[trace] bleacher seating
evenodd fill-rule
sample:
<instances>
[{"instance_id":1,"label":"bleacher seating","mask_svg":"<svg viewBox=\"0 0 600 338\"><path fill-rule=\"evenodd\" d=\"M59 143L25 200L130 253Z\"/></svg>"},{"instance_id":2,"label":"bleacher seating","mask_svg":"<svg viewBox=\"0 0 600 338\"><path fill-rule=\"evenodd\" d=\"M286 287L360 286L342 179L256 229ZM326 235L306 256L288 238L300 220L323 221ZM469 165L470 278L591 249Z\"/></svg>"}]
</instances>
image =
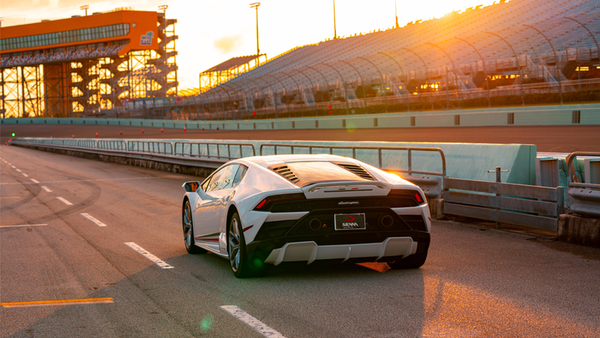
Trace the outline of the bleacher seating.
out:
<instances>
[{"instance_id":1,"label":"bleacher seating","mask_svg":"<svg viewBox=\"0 0 600 338\"><path fill-rule=\"evenodd\" d=\"M260 66L231 80L231 84L236 83L247 90L257 91L287 88L292 89L302 86L328 85L340 81L368 82L374 77L380 77L380 73L389 75L418 71L423 75L425 69L439 74L444 67L458 67L486 60L486 67L497 60L514 59L514 54L526 54L536 59L541 55L557 52L576 47L596 48L595 41L585 29L575 22L564 18L570 17L582 22L600 41L600 3L596 0L502 0L492 5L477 7L449 14L443 17L410 24L400 28L394 28L366 34L357 34L347 38L330 40L295 48ZM552 45L537 31L524 25L531 25L544 33ZM454 37L466 40L476 48L479 54L470 45ZM496 34L508 42L510 46L500 38L487 32Z\"/></svg>"},{"instance_id":2,"label":"bleacher seating","mask_svg":"<svg viewBox=\"0 0 600 338\"><path fill-rule=\"evenodd\" d=\"M116 56L123 47L123 45L116 45L99 48L89 49L80 49L72 51L67 51L49 54L43 54L19 56L0 59L0 68L20 66L38 65L45 63L67 61L74 61L83 59L103 57Z\"/></svg>"}]
</instances>

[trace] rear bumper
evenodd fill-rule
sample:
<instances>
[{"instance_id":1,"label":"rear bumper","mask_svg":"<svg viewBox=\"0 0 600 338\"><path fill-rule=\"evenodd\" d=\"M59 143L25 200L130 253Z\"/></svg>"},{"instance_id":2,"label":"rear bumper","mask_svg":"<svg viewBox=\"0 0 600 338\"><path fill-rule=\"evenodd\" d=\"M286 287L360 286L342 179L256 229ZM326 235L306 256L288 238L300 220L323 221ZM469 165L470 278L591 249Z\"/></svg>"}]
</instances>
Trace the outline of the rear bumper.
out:
<instances>
[{"instance_id":1,"label":"rear bumper","mask_svg":"<svg viewBox=\"0 0 600 338\"><path fill-rule=\"evenodd\" d=\"M389 237L382 242L376 243L343 244L333 245L318 245L315 241L310 241L286 243L283 247L272 250L265 260L265 263L273 264L276 266L283 262L291 262L306 261L308 265L316 260L333 260L340 259L345 262L350 259L363 258L374 258L378 260L385 257L406 257L417 252L419 245L412 237Z\"/></svg>"}]
</instances>

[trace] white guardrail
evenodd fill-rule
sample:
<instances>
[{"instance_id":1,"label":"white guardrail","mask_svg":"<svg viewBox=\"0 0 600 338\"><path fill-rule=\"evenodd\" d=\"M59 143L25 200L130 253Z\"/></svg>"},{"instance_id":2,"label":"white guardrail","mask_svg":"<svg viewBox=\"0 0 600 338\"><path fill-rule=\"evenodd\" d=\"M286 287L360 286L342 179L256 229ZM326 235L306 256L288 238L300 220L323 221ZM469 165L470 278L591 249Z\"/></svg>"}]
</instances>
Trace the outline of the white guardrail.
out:
<instances>
[{"instance_id":1,"label":"white guardrail","mask_svg":"<svg viewBox=\"0 0 600 338\"><path fill-rule=\"evenodd\" d=\"M230 160L242 157L255 156L256 152L254 145L250 143L221 143L181 141L133 140L117 140L65 139L28 138L13 139L11 143L17 145L32 146L77 151L102 155L108 155L158 161L175 164L213 168L217 168L224 163Z\"/></svg>"}]
</instances>

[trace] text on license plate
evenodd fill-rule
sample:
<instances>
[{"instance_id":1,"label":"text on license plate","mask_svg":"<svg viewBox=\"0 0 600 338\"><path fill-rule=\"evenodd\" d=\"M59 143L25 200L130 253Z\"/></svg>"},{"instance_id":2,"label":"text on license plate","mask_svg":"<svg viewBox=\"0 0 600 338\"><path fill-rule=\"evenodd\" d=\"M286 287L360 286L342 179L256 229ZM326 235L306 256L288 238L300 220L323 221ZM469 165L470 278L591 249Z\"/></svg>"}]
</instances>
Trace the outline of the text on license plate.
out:
<instances>
[{"instance_id":1,"label":"text on license plate","mask_svg":"<svg viewBox=\"0 0 600 338\"><path fill-rule=\"evenodd\" d=\"M354 214L335 214L335 230L366 230L365 213L356 213Z\"/></svg>"}]
</instances>

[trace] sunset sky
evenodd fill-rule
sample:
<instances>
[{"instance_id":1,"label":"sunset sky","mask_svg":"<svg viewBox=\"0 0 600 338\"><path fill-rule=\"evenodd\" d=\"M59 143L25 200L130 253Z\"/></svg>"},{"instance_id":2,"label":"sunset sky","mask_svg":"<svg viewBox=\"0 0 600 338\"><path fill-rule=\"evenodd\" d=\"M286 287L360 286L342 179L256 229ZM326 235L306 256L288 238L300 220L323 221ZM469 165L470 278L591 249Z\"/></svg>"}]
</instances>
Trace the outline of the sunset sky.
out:
<instances>
[{"instance_id":1,"label":"sunset sky","mask_svg":"<svg viewBox=\"0 0 600 338\"><path fill-rule=\"evenodd\" d=\"M2 27L37 22L43 19L59 19L85 13L79 7L86 4L90 6L88 13L106 11L119 7L131 7L135 10L157 11L159 5L168 4L167 18L177 18L176 33L180 37L177 42L180 89L199 87L199 73L232 57L256 54L256 33L255 10L248 7L253 0L210 0L142 0L138 1L50 0L0 0L0 16L4 18ZM333 1L319 0L292 1L286 0L262 0L259 13L260 50L269 57L273 57L294 47L317 42L333 37ZM337 35L341 37L357 33L389 28L395 25L394 0L336 0ZM399 25L402 26L411 21L439 17L454 10L461 10L482 4L487 6L495 1L484 0L425 0L417 1L397 0Z\"/></svg>"}]
</instances>

